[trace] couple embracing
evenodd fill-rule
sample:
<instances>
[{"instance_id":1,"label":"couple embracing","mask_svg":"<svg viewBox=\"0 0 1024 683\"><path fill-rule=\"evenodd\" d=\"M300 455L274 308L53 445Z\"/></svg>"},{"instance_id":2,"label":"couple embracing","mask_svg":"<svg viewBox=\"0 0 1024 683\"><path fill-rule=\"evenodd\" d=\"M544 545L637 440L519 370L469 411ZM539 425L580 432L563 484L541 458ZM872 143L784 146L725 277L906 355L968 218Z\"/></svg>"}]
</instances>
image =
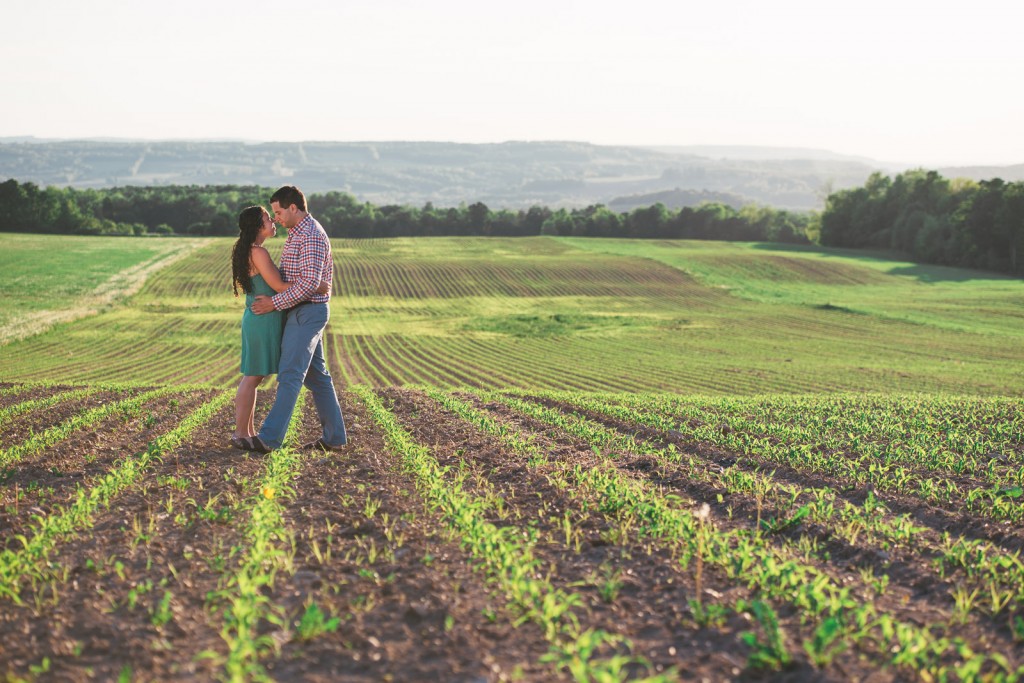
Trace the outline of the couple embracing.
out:
<instances>
[{"instance_id":1,"label":"couple embracing","mask_svg":"<svg viewBox=\"0 0 1024 683\"><path fill-rule=\"evenodd\" d=\"M301 447L323 451L339 450L347 441L345 425L337 395L324 358L322 336L329 317L330 288L333 275L333 262L330 242L323 228L308 212L305 195L295 186L285 186L274 192L270 201L274 218L261 206L247 207L239 216L239 235L232 252L233 287L236 297L240 288L246 293L246 308L242 320L241 380L236 395L236 428L230 444L239 449L267 453L282 446L302 384L310 390L323 429L322 437ZM253 423L257 388L267 375L277 373L278 385L275 401L258 434ZM288 230L278 270L263 243L276 233L275 220Z\"/></svg>"}]
</instances>

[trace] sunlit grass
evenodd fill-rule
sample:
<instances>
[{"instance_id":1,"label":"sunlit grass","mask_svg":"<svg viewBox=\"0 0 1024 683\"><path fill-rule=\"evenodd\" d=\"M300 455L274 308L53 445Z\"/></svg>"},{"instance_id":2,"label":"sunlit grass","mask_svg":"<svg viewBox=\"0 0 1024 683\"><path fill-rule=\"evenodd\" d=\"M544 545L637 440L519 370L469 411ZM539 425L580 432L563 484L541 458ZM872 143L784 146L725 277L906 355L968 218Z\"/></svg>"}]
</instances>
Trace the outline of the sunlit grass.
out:
<instances>
[{"instance_id":1,"label":"sunlit grass","mask_svg":"<svg viewBox=\"0 0 1024 683\"><path fill-rule=\"evenodd\" d=\"M1017 395L1024 391L1022 329L1024 282L968 271L920 267L859 252L849 254L751 244L533 238L407 238L335 242L335 279L326 349L339 383L393 384L698 393L714 395L835 391L914 391ZM105 312L7 346L0 362L0 377L32 381L63 378L79 381L235 383L237 376L243 299L231 295L228 238L205 240L198 250L155 273L134 297ZM271 253L278 258L283 240L271 241Z\"/></svg>"},{"instance_id":2,"label":"sunlit grass","mask_svg":"<svg viewBox=\"0 0 1024 683\"><path fill-rule=\"evenodd\" d=\"M38 333L56 324L92 314L135 293L150 274L170 263L177 256L188 253L199 243L195 240L139 239L116 237L65 236L6 234L0 249L0 270L4 278L5 305L0 312L0 343Z\"/></svg>"},{"instance_id":3,"label":"sunlit grass","mask_svg":"<svg viewBox=\"0 0 1024 683\"><path fill-rule=\"evenodd\" d=\"M563 238L562 242L587 251L652 259L686 272L709 286L721 288L740 298L765 303L838 309L951 330L1024 336L1024 280L990 272L911 263L873 252L748 243L679 241L593 240Z\"/></svg>"}]
</instances>

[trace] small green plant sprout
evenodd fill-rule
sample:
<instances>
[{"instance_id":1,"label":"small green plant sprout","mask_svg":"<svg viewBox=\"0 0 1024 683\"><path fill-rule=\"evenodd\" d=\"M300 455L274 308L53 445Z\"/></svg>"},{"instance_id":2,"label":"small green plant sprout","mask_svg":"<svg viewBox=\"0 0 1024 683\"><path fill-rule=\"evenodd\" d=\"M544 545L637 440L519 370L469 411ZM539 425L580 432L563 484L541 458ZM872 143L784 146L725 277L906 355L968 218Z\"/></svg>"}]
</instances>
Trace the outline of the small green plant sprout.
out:
<instances>
[{"instance_id":1,"label":"small green plant sprout","mask_svg":"<svg viewBox=\"0 0 1024 683\"><path fill-rule=\"evenodd\" d=\"M31 673L37 675L50 672L51 666L51 660L47 657L43 657L42 661L38 664L29 665L29 669Z\"/></svg>"},{"instance_id":2,"label":"small green plant sprout","mask_svg":"<svg viewBox=\"0 0 1024 683\"><path fill-rule=\"evenodd\" d=\"M760 523L761 529L770 534L777 534L799 525L802 520L810 514L811 510L809 505L804 505L798 509L794 514L787 518L781 516L777 519L763 520Z\"/></svg>"},{"instance_id":3,"label":"small green plant sprout","mask_svg":"<svg viewBox=\"0 0 1024 683\"><path fill-rule=\"evenodd\" d=\"M330 617L314 603L311 602L307 607L298 624L296 633L299 639L304 641L308 641L324 633L336 631L340 624L340 618L336 617Z\"/></svg>"},{"instance_id":4,"label":"small green plant sprout","mask_svg":"<svg viewBox=\"0 0 1024 683\"><path fill-rule=\"evenodd\" d=\"M372 519L381 505L381 501L375 500L368 494L367 495L363 513L367 519Z\"/></svg>"},{"instance_id":5,"label":"small green plant sprout","mask_svg":"<svg viewBox=\"0 0 1024 683\"><path fill-rule=\"evenodd\" d=\"M703 569L703 564L705 549L705 526L710 514L710 507L705 501L697 511L695 516L697 521L695 568L695 585L696 596L695 600L698 606L701 605L703 589L702 581Z\"/></svg>"},{"instance_id":6,"label":"small green plant sprout","mask_svg":"<svg viewBox=\"0 0 1024 683\"><path fill-rule=\"evenodd\" d=\"M708 627L717 628L723 626L725 623L730 611L728 606L720 604L712 603L705 604L697 600L690 599L688 603L694 618L695 623L702 627Z\"/></svg>"},{"instance_id":7,"label":"small green plant sprout","mask_svg":"<svg viewBox=\"0 0 1024 683\"><path fill-rule=\"evenodd\" d=\"M621 579L622 571L604 562L598 570L593 571L588 578L588 582L592 585L596 587L601 598L606 603L611 603L615 601L624 583Z\"/></svg>"},{"instance_id":8,"label":"small green plant sprout","mask_svg":"<svg viewBox=\"0 0 1024 683\"><path fill-rule=\"evenodd\" d=\"M771 607L759 600L755 600L744 608L737 604L737 611L752 611L755 618L761 627L763 639L753 632L745 632L742 636L743 641L753 649L748 660L748 666L752 669L765 669L775 671L780 671L790 666L793 661L786 648L784 635L779 626L777 618Z\"/></svg>"},{"instance_id":9,"label":"small green plant sprout","mask_svg":"<svg viewBox=\"0 0 1024 683\"><path fill-rule=\"evenodd\" d=\"M845 637L848 633L840 620L835 617L828 617L816 629L811 639L804 642L804 648L814 665L823 668L828 666L836 656L849 647L851 641Z\"/></svg>"},{"instance_id":10,"label":"small green plant sprout","mask_svg":"<svg viewBox=\"0 0 1024 683\"><path fill-rule=\"evenodd\" d=\"M954 602L954 615L960 624L965 624L969 619L972 611L982 589L976 587L972 592L966 586L958 585L951 592Z\"/></svg>"},{"instance_id":11,"label":"small green plant sprout","mask_svg":"<svg viewBox=\"0 0 1024 683\"><path fill-rule=\"evenodd\" d=\"M1014 615L1010 623L1010 629L1013 635L1014 642L1019 643L1024 642L1024 617L1018 615Z\"/></svg>"},{"instance_id":12,"label":"small green plant sprout","mask_svg":"<svg viewBox=\"0 0 1024 683\"><path fill-rule=\"evenodd\" d=\"M607 633L601 630L588 629L582 632L568 633L568 638L561 642L554 643L550 651L541 658L541 662L552 663L559 669L568 670L574 681L622 681L627 679L628 667L633 664L645 664L641 659L621 654L614 654L606 658L600 656L603 651L612 650L619 646L628 649L632 647L632 643L620 635ZM670 680L665 678L647 678L646 681L663 680Z\"/></svg>"},{"instance_id":13,"label":"small green plant sprout","mask_svg":"<svg viewBox=\"0 0 1024 683\"><path fill-rule=\"evenodd\" d=\"M171 605L172 595L171 591L165 591L162 598L157 606L151 612L151 623L155 626L160 627L166 625L171 619L173 615L171 609Z\"/></svg>"}]
</instances>

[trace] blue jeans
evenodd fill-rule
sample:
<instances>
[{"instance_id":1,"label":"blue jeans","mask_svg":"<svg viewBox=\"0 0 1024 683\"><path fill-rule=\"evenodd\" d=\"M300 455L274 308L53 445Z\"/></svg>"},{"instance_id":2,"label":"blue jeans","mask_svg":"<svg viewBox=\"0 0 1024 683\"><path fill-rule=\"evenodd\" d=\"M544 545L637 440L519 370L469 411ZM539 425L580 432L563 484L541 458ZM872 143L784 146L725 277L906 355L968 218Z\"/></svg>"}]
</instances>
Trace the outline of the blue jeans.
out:
<instances>
[{"instance_id":1,"label":"blue jeans","mask_svg":"<svg viewBox=\"0 0 1024 683\"><path fill-rule=\"evenodd\" d=\"M279 448L283 442L303 383L311 391L323 430L322 439L330 446L340 446L347 443L346 428L335 389L324 359L322 338L329 316L328 304L312 303L298 306L288 311L282 340L277 392L274 404L263 423L258 437L271 448Z\"/></svg>"}]
</instances>

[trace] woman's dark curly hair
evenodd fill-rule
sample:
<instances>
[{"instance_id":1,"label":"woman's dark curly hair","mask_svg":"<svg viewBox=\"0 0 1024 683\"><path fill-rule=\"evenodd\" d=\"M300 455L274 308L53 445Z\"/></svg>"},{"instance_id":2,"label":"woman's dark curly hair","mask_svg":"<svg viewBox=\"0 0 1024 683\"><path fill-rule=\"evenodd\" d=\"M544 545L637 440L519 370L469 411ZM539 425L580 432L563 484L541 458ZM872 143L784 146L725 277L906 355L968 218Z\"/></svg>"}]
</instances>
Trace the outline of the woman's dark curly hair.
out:
<instances>
[{"instance_id":1,"label":"woman's dark curly hair","mask_svg":"<svg viewBox=\"0 0 1024 683\"><path fill-rule=\"evenodd\" d=\"M239 296L239 287L246 293L252 293L252 287L250 257L251 249L263 225L264 217L267 213L265 208L257 205L245 208L240 214L238 220L240 234L233 247L232 254L232 284L235 297Z\"/></svg>"}]
</instances>

